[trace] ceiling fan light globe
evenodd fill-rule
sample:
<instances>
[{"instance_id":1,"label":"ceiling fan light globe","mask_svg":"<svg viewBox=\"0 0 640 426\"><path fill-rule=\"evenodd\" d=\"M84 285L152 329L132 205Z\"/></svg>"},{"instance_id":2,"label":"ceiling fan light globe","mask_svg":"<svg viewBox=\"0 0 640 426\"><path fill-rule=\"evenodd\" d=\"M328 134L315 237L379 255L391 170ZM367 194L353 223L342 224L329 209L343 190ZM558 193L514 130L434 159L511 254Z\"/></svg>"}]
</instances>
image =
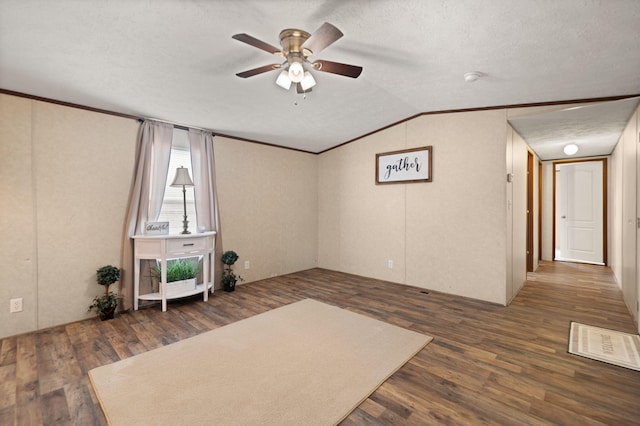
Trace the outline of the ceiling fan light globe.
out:
<instances>
[{"instance_id":1,"label":"ceiling fan light globe","mask_svg":"<svg viewBox=\"0 0 640 426\"><path fill-rule=\"evenodd\" d=\"M287 71L283 70L279 75L276 81L276 84L286 90L289 90L292 83L292 82Z\"/></svg>"},{"instance_id":2,"label":"ceiling fan light globe","mask_svg":"<svg viewBox=\"0 0 640 426\"><path fill-rule=\"evenodd\" d=\"M300 83L303 90L305 91L309 89L310 89L316 85L316 82L313 76L309 71L304 71L304 76Z\"/></svg>"},{"instance_id":3,"label":"ceiling fan light globe","mask_svg":"<svg viewBox=\"0 0 640 426\"><path fill-rule=\"evenodd\" d=\"M297 83L301 82L304 76L304 69L301 63L299 62L293 62L289 67L288 72L288 76L291 81L295 83Z\"/></svg>"}]
</instances>

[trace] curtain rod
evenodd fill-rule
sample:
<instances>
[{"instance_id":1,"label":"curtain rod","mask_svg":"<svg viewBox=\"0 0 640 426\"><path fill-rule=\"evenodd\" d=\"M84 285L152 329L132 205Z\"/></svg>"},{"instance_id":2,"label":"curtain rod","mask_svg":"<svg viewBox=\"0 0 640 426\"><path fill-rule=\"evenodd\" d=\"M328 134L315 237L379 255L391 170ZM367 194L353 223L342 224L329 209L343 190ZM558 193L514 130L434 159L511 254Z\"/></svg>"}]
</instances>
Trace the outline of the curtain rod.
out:
<instances>
[{"instance_id":1,"label":"curtain rod","mask_svg":"<svg viewBox=\"0 0 640 426\"><path fill-rule=\"evenodd\" d=\"M172 125L174 128L187 131L191 129L198 130L212 133L215 137L216 133L216 132L212 130L196 127L183 125L175 123L170 121L152 118L145 118L139 117L138 120L139 122L143 122L146 120L160 122Z\"/></svg>"}]
</instances>

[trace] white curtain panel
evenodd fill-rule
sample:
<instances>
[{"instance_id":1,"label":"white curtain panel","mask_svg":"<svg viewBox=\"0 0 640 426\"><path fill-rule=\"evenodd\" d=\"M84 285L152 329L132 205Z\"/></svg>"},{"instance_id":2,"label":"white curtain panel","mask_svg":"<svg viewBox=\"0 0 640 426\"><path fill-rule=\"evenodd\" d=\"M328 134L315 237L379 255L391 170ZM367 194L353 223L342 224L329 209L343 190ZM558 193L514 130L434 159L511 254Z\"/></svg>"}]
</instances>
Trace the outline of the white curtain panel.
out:
<instances>
[{"instance_id":1,"label":"white curtain panel","mask_svg":"<svg viewBox=\"0 0 640 426\"><path fill-rule=\"evenodd\" d=\"M214 199L215 191L214 181L215 176L212 135L199 130L189 129L188 135L190 144L192 169L193 174L195 206L197 219L197 226L198 232L211 231L217 231L217 223L218 219L217 214L217 206Z\"/></svg>"},{"instance_id":2,"label":"white curtain panel","mask_svg":"<svg viewBox=\"0 0 640 426\"><path fill-rule=\"evenodd\" d=\"M213 143L213 137L211 133L193 129L189 129L189 137L194 187L194 195L198 232L211 231L216 231L215 257L214 262L216 271L222 271L223 265L221 261L222 244L215 174L215 163ZM215 274L214 280L215 289L220 287L221 274Z\"/></svg>"},{"instance_id":3,"label":"white curtain panel","mask_svg":"<svg viewBox=\"0 0 640 426\"><path fill-rule=\"evenodd\" d=\"M161 208L165 190L173 135L173 125L148 120L144 120L141 127L136 152L134 177L133 186L130 192L130 200L124 227L122 268L119 293L122 297L123 310L131 309L133 302L133 285L134 253L132 236L143 234L146 222L157 220Z\"/></svg>"},{"instance_id":4,"label":"white curtain panel","mask_svg":"<svg viewBox=\"0 0 640 426\"><path fill-rule=\"evenodd\" d=\"M166 186L170 159L173 136L173 125L162 123L152 123L151 130L152 134L151 139L152 147L151 152L152 156L151 161L151 173L149 182L150 192L147 221L157 221L162 207ZM137 234L141 229L144 233L144 222L141 228L135 230Z\"/></svg>"}]
</instances>

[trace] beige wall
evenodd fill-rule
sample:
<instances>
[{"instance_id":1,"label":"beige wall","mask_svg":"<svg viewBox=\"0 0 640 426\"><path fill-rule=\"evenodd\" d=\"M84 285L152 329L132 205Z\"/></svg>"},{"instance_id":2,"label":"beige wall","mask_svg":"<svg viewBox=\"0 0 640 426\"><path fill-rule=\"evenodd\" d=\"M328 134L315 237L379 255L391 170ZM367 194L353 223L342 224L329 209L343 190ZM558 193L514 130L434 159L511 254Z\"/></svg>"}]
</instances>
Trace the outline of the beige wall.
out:
<instances>
[{"instance_id":1,"label":"beige wall","mask_svg":"<svg viewBox=\"0 0 640 426\"><path fill-rule=\"evenodd\" d=\"M407 185L375 185L375 153L398 150L406 147L406 123L374 134L364 139L327 152L319 156L318 176L319 212L319 267L397 282L405 282L406 266L405 209ZM388 260L394 261L393 269L387 268ZM435 147L434 152L435 159L439 155ZM438 178L436 169L434 177Z\"/></svg>"},{"instance_id":2,"label":"beige wall","mask_svg":"<svg viewBox=\"0 0 640 426\"><path fill-rule=\"evenodd\" d=\"M542 248L542 260L552 261L554 259L553 246L553 197L554 185L553 181L554 175L554 170L553 161L543 161L543 198L542 203L543 207L542 216L542 226L541 235L543 247Z\"/></svg>"},{"instance_id":3,"label":"beige wall","mask_svg":"<svg viewBox=\"0 0 640 426\"><path fill-rule=\"evenodd\" d=\"M526 244L527 220L526 212L527 204L527 163L528 147L526 143L515 130L508 126L508 140L511 144L511 160L508 164L510 173L512 173L512 182L508 185L512 188L511 201L511 215L510 221L512 228L511 240L512 244L512 251L511 262L507 264L511 269L511 280L507 282L506 291L506 296L508 303L515 297L526 281L526 252L527 248ZM535 187L537 183L534 179Z\"/></svg>"},{"instance_id":4,"label":"beige wall","mask_svg":"<svg viewBox=\"0 0 640 426\"><path fill-rule=\"evenodd\" d=\"M0 337L35 329L37 325L37 275L35 201L32 167L32 101L11 97L0 94L0 171L0 233L2 237L0 245ZM9 299L23 297L23 312L9 314Z\"/></svg>"},{"instance_id":5,"label":"beige wall","mask_svg":"<svg viewBox=\"0 0 640 426\"><path fill-rule=\"evenodd\" d=\"M237 251L239 259L234 268L247 282L311 268L317 266L318 234L317 160L315 155L223 138L214 137L214 146L223 242L223 249ZM250 263L250 269L244 270L244 263L247 259Z\"/></svg>"},{"instance_id":6,"label":"beige wall","mask_svg":"<svg viewBox=\"0 0 640 426\"><path fill-rule=\"evenodd\" d=\"M624 136L619 141L610 158L609 171L610 172L609 209L608 216L610 223L609 232L609 264L617 280L618 285L620 286L622 273L622 237L623 221L622 217L623 181L624 138Z\"/></svg>"},{"instance_id":7,"label":"beige wall","mask_svg":"<svg viewBox=\"0 0 640 426\"><path fill-rule=\"evenodd\" d=\"M505 293L507 248L505 179L506 173L505 155L507 136L506 110L425 115L319 155L319 266L326 268L387 280L503 304L507 302ZM375 185L374 166L376 153L415 147L433 145L433 183ZM388 260L394 260L393 270L387 267Z\"/></svg>"},{"instance_id":8,"label":"beige wall","mask_svg":"<svg viewBox=\"0 0 640 426\"><path fill-rule=\"evenodd\" d=\"M2 192L11 194L9 204L2 206L2 234L4 238L0 255L0 268L3 272L0 299L0 337L19 333L85 318L90 301L103 290L95 282L95 269L107 264L118 264L120 260L120 240L130 183L134 148L138 125L135 121L102 114L4 95L0 95L2 130L0 142L2 149ZM10 298L24 298L24 312L9 314L8 307ZM5 173L21 178L3 178Z\"/></svg>"},{"instance_id":9,"label":"beige wall","mask_svg":"<svg viewBox=\"0 0 640 426\"><path fill-rule=\"evenodd\" d=\"M625 303L638 324L638 301L640 293L640 283L637 276L638 254L637 242L638 232L636 222L638 215L638 193L640 189L638 182L638 144L640 137L640 106L632 116L625 129L612 156L614 187L612 191L612 208L613 212L612 223L613 232L611 237L612 257L612 268L623 293Z\"/></svg>"},{"instance_id":10,"label":"beige wall","mask_svg":"<svg viewBox=\"0 0 640 426\"><path fill-rule=\"evenodd\" d=\"M121 236L133 171L134 154L139 124L134 120L0 94L0 227L3 237L0 250L0 338L95 316L86 309L103 288L96 284L95 270L106 264L119 265L121 254ZM236 250L241 257L236 269L247 282L313 267L317 265L317 161L315 155L214 137L224 248ZM9 314L9 299L24 298L24 312ZM250 270L243 270L244 260L251 260Z\"/></svg>"}]
</instances>

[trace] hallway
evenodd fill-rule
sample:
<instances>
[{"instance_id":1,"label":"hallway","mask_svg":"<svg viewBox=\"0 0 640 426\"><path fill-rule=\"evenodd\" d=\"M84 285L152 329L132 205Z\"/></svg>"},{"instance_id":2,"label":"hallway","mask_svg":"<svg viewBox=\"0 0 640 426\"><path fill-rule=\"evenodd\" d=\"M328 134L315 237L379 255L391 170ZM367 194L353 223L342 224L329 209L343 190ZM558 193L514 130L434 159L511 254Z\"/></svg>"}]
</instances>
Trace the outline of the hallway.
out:
<instances>
[{"instance_id":1,"label":"hallway","mask_svg":"<svg viewBox=\"0 0 640 426\"><path fill-rule=\"evenodd\" d=\"M615 281L614 275L608 267L587 264L562 262L541 261L539 267L536 272L528 272L527 277L527 283L514 301L515 305L535 301L541 312L561 314L563 320L580 322L590 325L634 334L638 334L633 319L622 298L622 293ZM546 304L540 299L541 295L549 299L566 301L569 305L565 305L561 311L553 310L546 312Z\"/></svg>"}]
</instances>

